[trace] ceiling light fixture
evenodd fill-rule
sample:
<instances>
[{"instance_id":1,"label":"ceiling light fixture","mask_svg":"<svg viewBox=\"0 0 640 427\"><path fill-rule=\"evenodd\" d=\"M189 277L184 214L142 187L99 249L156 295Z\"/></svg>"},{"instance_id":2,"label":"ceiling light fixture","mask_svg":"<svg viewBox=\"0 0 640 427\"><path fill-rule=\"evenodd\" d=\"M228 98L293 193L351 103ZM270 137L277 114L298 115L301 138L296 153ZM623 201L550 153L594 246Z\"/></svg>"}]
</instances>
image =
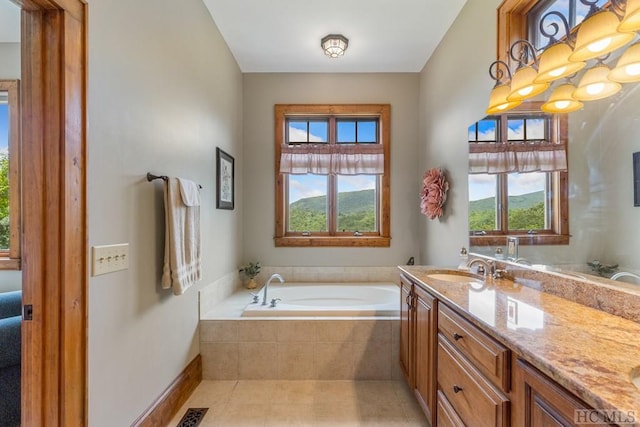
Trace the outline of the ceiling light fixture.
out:
<instances>
[{"instance_id":1,"label":"ceiling light fixture","mask_svg":"<svg viewBox=\"0 0 640 427\"><path fill-rule=\"evenodd\" d=\"M511 78L511 74L508 66L504 61L498 60L492 63L489 68L489 74L496 82L496 83L491 93L489 105L486 111L487 114L497 114L516 107L523 102L520 100L515 100L511 101L507 99L511 92L510 84ZM501 64L506 72L499 68ZM505 76L509 78L504 81Z\"/></svg>"},{"instance_id":2,"label":"ceiling light fixture","mask_svg":"<svg viewBox=\"0 0 640 427\"><path fill-rule=\"evenodd\" d=\"M626 32L622 33L618 32L618 28L620 21L613 11L601 10L586 18L581 24L578 31L576 41L576 45L573 52L569 57L569 61L584 61L602 56L615 50L633 40L636 35L632 32Z\"/></svg>"},{"instance_id":3,"label":"ceiling light fixture","mask_svg":"<svg viewBox=\"0 0 640 427\"><path fill-rule=\"evenodd\" d=\"M342 56L347 48L349 42L347 38L340 34L329 34L321 39L321 46L325 54L331 58L336 58Z\"/></svg>"},{"instance_id":4,"label":"ceiling light fixture","mask_svg":"<svg viewBox=\"0 0 640 427\"><path fill-rule=\"evenodd\" d=\"M573 98L579 101L591 101L605 98L613 95L621 90L621 86L619 83L609 80L608 76L611 70L605 65L600 63L585 72L580 81L576 90L572 93Z\"/></svg>"},{"instance_id":5,"label":"ceiling light fixture","mask_svg":"<svg viewBox=\"0 0 640 427\"><path fill-rule=\"evenodd\" d=\"M552 11L543 16L540 22L539 28L541 34L549 38L549 43L538 59L539 70L534 82L539 83L549 83L555 80L572 75L586 66L586 62L573 62L568 60L572 52L573 41L570 35L570 30L569 25L564 15L556 11ZM552 21L547 25L545 25L545 20L550 17L556 17L563 24L566 41L558 40L559 32L561 28L557 22ZM547 27L551 27L551 32L548 31Z\"/></svg>"},{"instance_id":6,"label":"ceiling light fixture","mask_svg":"<svg viewBox=\"0 0 640 427\"><path fill-rule=\"evenodd\" d=\"M512 44L510 51L510 55L513 60L518 62L518 67L511 79L510 93L507 98L508 101L522 101L537 95L543 92L549 87L549 82L537 83L534 81L538 74L538 64L533 46L527 40L518 40ZM516 50L521 45L519 55L516 55Z\"/></svg>"}]
</instances>

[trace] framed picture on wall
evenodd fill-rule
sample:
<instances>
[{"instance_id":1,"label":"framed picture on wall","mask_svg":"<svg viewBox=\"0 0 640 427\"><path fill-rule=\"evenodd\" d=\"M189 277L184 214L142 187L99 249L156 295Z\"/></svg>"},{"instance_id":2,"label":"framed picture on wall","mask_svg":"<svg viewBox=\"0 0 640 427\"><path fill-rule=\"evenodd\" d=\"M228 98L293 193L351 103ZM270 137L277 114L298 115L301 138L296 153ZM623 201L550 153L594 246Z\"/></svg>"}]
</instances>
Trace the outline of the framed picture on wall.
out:
<instances>
[{"instance_id":1,"label":"framed picture on wall","mask_svg":"<svg viewBox=\"0 0 640 427\"><path fill-rule=\"evenodd\" d=\"M234 158L230 155L219 148L216 148L216 166L217 174L216 197L216 207L219 209L223 209L234 210L234 200L235 196L234 191Z\"/></svg>"},{"instance_id":2,"label":"framed picture on wall","mask_svg":"<svg viewBox=\"0 0 640 427\"><path fill-rule=\"evenodd\" d=\"M633 166L634 188L634 206L639 208L640 204L640 152L634 152L633 155Z\"/></svg>"}]
</instances>

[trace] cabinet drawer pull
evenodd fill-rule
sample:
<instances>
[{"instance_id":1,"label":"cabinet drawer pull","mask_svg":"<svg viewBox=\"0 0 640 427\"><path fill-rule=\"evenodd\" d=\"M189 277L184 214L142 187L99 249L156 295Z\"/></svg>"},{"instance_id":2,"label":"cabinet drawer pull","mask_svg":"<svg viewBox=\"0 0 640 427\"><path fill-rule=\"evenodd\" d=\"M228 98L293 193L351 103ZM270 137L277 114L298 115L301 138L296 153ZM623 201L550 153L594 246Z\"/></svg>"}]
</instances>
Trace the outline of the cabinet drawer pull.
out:
<instances>
[{"instance_id":1,"label":"cabinet drawer pull","mask_svg":"<svg viewBox=\"0 0 640 427\"><path fill-rule=\"evenodd\" d=\"M456 385L454 385L453 388L454 393L456 393L456 394L463 390L462 388Z\"/></svg>"},{"instance_id":2,"label":"cabinet drawer pull","mask_svg":"<svg viewBox=\"0 0 640 427\"><path fill-rule=\"evenodd\" d=\"M458 340L463 338L463 336L457 333L454 333L453 336L454 340L458 341Z\"/></svg>"}]
</instances>

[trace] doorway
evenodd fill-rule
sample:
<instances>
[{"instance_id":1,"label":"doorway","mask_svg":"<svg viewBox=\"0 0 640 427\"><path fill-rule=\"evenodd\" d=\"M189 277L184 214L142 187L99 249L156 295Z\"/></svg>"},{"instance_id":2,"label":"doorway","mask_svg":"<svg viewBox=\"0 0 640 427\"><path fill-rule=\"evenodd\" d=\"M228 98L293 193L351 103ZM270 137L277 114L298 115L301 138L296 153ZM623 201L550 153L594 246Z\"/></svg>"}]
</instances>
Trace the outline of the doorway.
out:
<instances>
[{"instance_id":1,"label":"doorway","mask_svg":"<svg viewBox=\"0 0 640 427\"><path fill-rule=\"evenodd\" d=\"M79 0L9 0L21 7L21 28L22 154L22 276L23 298L22 347L22 425L27 426L81 426L87 424L87 373L87 287L86 174L86 4Z\"/></svg>"}]
</instances>

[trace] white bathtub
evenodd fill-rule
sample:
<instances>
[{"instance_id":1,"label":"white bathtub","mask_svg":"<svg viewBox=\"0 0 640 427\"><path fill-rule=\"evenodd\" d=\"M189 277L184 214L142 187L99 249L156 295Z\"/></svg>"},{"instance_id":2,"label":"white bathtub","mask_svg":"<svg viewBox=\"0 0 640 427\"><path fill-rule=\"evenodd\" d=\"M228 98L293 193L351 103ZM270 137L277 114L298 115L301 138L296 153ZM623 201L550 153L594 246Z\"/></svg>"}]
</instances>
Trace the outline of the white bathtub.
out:
<instances>
[{"instance_id":1,"label":"white bathtub","mask_svg":"<svg viewBox=\"0 0 640 427\"><path fill-rule=\"evenodd\" d=\"M396 284L388 283L368 282L370 283L299 283L271 284L268 290L267 305L262 305L262 292L260 292L260 302L256 304L248 304L243 311L242 317L399 317L400 301L399 288ZM274 298L280 299L275 307L270 307L269 302Z\"/></svg>"}]
</instances>

